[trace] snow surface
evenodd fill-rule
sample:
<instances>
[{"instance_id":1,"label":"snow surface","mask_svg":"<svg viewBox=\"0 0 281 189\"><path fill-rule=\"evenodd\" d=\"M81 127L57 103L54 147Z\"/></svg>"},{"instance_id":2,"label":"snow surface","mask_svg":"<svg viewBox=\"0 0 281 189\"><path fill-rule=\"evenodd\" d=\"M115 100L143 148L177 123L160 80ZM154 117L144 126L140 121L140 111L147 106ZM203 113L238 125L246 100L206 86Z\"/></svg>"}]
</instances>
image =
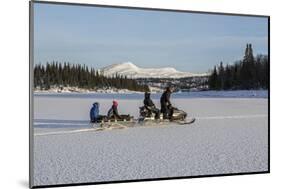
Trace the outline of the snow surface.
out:
<instances>
[{"instance_id":1,"label":"snow surface","mask_svg":"<svg viewBox=\"0 0 281 189\"><path fill-rule=\"evenodd\" d=\"M88 92L63 92L59 93L55 91L38 91L34 92L35 96L57 97L66 98L64 97L83 98L92 98L94 99L107 98L114 99L112 98L131 99L139 99L143 98L143 92L135 92L126 90L122 89L124 90L104 90ZM268 98L268 90L236 90L234 91L201 91L183 92L172 93L172 98ZM157 101L159 100L162 94L163 93L154 93L152 92L151 96ZM163 92L163 90L160 91Z\"/></svg>"},{"instance_id":2,"label":"snow surface","mask_svg":"<svg viewBox=\"0 0 281 189\"><path fill-rule=\"evenodd\" d=\"M170 67L160 68L142 68L138 67L132 63L130 62L126 62L124 63L114 64L100 69L100 71L103 75L108 76L115 76L116 74L126 76L130 78L181 78L186 77L203 76L207 76L207 73L199 74L178 71L174 68Z\"/></svg>"},{"instance_id":3,"label":"snow surface","mask_svg":"<svg viewBox=\"0 0 281 189\"><path fill-rule=\"evenodd\" d=\"M185 126L180 125L142 126L100 131L91 128L88 122L88 111L94 101L98 100L101 105L101 113L105 114L111 103L112 99L106 97L97 99L78 97L63 97L35 96L34 103L34 185L41 185L76 183L141 179L218 174L227 173L256 172L268 170L268 119L267 114L268 100L263 98L176 98L172 101L177 107L186 111L190 116L198 118L194 124ZM125 114L129 113L137 118L138 108L142 103L142 99L138 98L124 99L119 98L119 112ZM158 107L160 102L154 100Z\"/></svg>"}]
</instances>

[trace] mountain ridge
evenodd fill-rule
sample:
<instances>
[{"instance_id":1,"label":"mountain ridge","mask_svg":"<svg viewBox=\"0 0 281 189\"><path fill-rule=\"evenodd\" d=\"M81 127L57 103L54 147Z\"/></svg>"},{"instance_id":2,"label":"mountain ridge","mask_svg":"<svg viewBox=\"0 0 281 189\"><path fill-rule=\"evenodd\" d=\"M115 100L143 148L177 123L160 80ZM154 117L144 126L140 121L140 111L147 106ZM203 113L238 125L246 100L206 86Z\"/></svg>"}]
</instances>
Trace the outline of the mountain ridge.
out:
<instances>
[{"instance_id":1,"label":"mountain ridge","mask_svg":"<svg viewBox=\"0 0 281 189\"><path fill-rule=\"evenodd\" d=\"M191 77L206 76L209 74L205 73L199 74L195 73L185 72L179 71L172 67L156 68L141 68L137 66L131 62L122 62L124 63L119 63L110 65L102 68L99 71L105 76L111 76L120 75L125 76L129 78L178 78Z\"/></svg>"}]
</instances>

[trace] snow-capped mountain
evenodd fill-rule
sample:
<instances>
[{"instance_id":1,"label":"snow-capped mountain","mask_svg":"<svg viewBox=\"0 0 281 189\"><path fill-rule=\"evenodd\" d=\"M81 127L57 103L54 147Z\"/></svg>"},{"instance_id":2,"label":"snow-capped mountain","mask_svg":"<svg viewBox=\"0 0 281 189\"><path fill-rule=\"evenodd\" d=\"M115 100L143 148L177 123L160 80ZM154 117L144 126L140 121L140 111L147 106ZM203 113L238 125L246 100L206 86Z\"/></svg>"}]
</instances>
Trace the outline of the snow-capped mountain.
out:
<instances>
[{"instance_id":1,"label":"snow-capped mountain","mask_svg":"<svg viewBox=\"0 0 281 189\"><path fill-rule=\"evenodd\" d=\"M206 76L207 74L205 73L201 74L197 74L186 72L177 71L176 69L171 67L159 68L142 68L138 67L132 63L130 62L126 62L124 63L114 64L103 68L99 70L103 75L108 76L113 76L117 74L120 75L126 76L129 78L180 78L187 77L202 76Z\"/></svg>"}]
</instances>

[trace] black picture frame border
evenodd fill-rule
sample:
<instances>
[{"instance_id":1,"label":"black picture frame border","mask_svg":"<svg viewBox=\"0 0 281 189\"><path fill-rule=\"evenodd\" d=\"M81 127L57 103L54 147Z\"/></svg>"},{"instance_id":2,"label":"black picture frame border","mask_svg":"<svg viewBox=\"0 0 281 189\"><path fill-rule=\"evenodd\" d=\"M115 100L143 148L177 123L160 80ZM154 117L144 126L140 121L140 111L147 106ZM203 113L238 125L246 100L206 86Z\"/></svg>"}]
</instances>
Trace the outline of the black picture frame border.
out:
<instances>
[{"instance_id":1,"label":"black picture frame border","mask_svg":"<svg viewBox=\"0 0 281 189\"><path fill-rule=\"evenodd\" d=\"M72 186L95 185L103 184L126 183L136 182L153 181L160 181L181 179L202 178L220 177L229 176L251 175L258 174L270 174L270 15L245 14L235 13L220 12L198 11L190 10L170 9L160 8L138 7L128 6L114 5L92 4L84 3L62 2L50 1L30 0L29 3L29 188L42 188L65 187ZM252 172L229 173L221 174L217 174L203 175L191 176L169 177L152 178L146 179L125 180L107 181L97 182L75 183L64 184L48 185L33 185L33 164L34 160L33 153L34 142L33 129L33 104L33 84L34 46L34 10L33 4L39 4L65 5L76 6L96 7L107 8L130 9L137 10L156 11L160 11L184 13L206 14L215 15L234 16L257 17L268 18L268 83L268 145L268 171Z\"/></svg>"}]
</instances>

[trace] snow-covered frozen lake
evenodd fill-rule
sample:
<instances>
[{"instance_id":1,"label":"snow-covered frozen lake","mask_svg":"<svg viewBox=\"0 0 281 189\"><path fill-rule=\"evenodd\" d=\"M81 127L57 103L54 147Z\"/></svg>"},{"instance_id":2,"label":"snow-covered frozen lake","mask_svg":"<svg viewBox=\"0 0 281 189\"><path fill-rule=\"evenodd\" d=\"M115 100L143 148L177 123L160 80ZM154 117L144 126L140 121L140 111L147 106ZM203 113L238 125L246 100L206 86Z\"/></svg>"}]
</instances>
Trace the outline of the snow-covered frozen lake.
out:
<instances>
[{"instance_id":1,"label":"snow-covered frozen lake","mask_svg":"<svg viewBox=\"0 0 281 189\"><path fill-rule=\"evenodd\" d=\"M208 91L180 92L174 93L172 94L173 98L267 98L268 96L268 91L266 90L238 90L234 91ZM129 93L125 94L119 93L94 93L88 92L90 93L63 93L43 92L36 92L35 95L38 96L56 97L67 98L67 97L74 98L106 98L113 99L111 98L128 99L136 99L143 98L143 94L141 93ZM161 95L161 93L153 93L151 94L152 98L159 99Z\"/></svg>"},{"instance_id":2,"label":"snow-covered frozen lake","mask_svg":"<svg viewBox=\"0 0 281 189\"><path fill-rule=\"evenodd\" d=\"M34 185L45 185L92 182L174 177L249 172L259 172L268 170L268 101L267 96L245 97L206 97L194 98L174 96L173 102L175 106L186 111L190 116L198 118L193 125L173 125L130 127L131 128L100 131L94 131L89 123L89 110L93 102L98 101L101 105L101 113L105 114L111 103L113 98L119 100L119 113L129 114L138 117L138 107L142 105L142 95L130 96L130 97L106 94L95 96L83 94L61 96L57 94L41 95L36 94L34 98ZM159 108L158 95L152 95L155 102Z\"/></svg>"}]
</instances>

